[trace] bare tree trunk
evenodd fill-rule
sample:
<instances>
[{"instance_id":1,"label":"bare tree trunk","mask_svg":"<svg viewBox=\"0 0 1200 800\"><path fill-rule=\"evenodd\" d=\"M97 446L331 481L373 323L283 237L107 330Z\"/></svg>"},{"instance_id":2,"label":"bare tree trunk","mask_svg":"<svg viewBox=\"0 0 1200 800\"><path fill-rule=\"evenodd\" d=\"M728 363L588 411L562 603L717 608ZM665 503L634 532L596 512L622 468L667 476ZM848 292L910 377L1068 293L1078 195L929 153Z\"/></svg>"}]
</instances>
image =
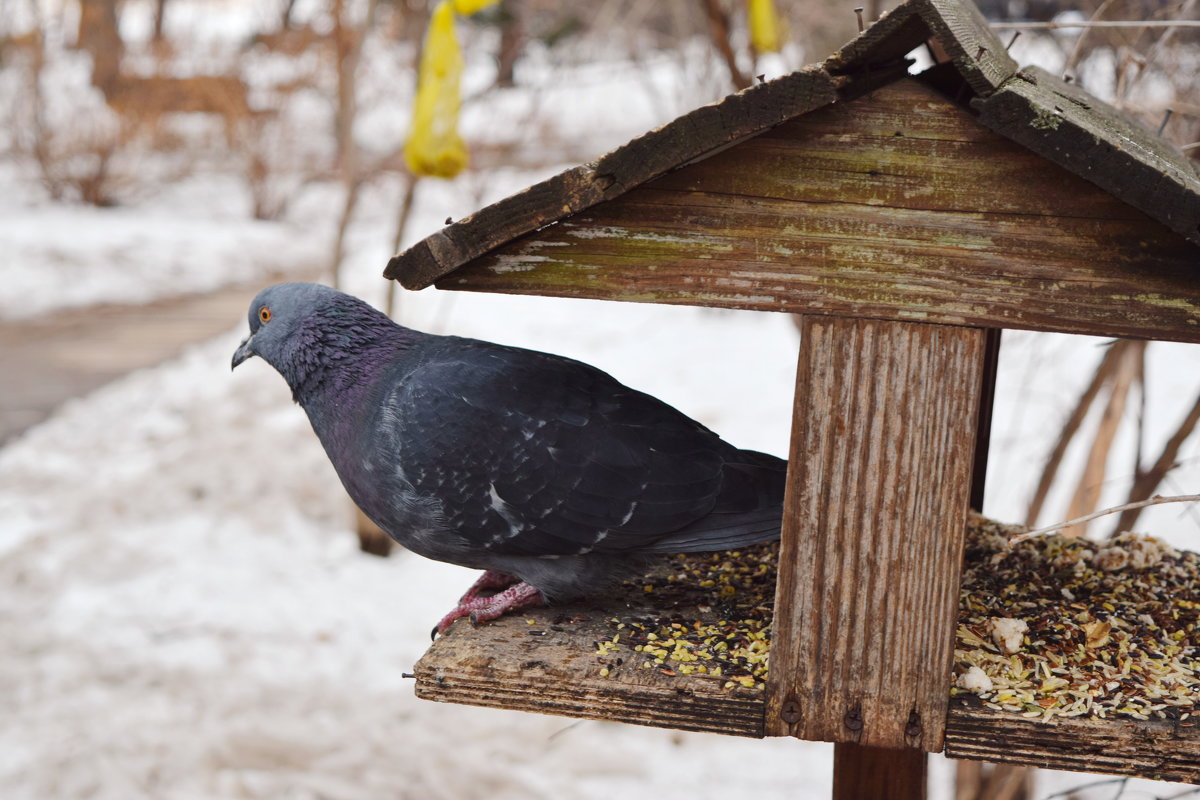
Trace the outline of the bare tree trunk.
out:
<instances>
[{"instance_id":1,"label":"bare tree trunk","mask_svg":"<svg viewBox=\"0 0 1200 800\"><path fill-rule=\"evenodd\" d=\"M1109 378L1120 356L1121 340L1112 343L1097 367L1090 384L1085 390L1060 431L1060 435L1046 461L1033 497L1027 511L1025 524L1030 527L1035 526L1042 507L1067 449L1085 418L1094 400Z\"/></svg>"},{"instance_id":2,"label":"bare tree trunk","mask_svg":"<svg viewBox=\"0 0 1200 800\"><path fill-rule=\"evenodd\" d=\"M1033 769L1011 765L995 765L963 760L956 763L956 782L954 800L1029 800L1032 796L1032 785Z\"/></svg>"},{"instance_id":3,"label":"bare tree trunk","mask_svg":"<svg viewBox=\"0 0 1200 800\"><path fill-rule=\"evenodd\" d=\"M500 5L500 40L498 56L498 70L496 85L502 87L511 87L515 85L514 75L515 65L523 46L525 37L523 11L521 0L504 0Z\"/></svg>"},{"instance_id":4,"label":"bare tree trunk","mask_svg":"<svg viewBox=\"0 0 1200 800\"><path fill-rule=\"evenodd\" d=\"M355 511L355 521L356 531L359 541L359 548L361 552L381 557L388 557L394 545L393 540L356 506Z\"/></svg>"},{"instance_id":5,"label":"bare tree trunk","mask_svg":"<svg viewBox=\"0 0 1200 800\"><path fill-rule=\"evenodd\" d=\"M118 23L117 0L80 0L80 14L76 47L91 54L93 60L92 85L100 89L108 98L112 95L118 81L123 50L123 42L120 37Z\"/></svg>"},{"instance_id":6,"label":"bare tree trunk","mask_svg":"<svg viewBox=\"0 0 1200 800\"><path fill-rule=\"evenodd\" d=\"M344 202L335 239L330 268L332 285L337 289L341 285L340 274L344 253L345 237L357 203L364 178L359 168L357 148L353 138L353 129L357 112L356 91L356 74L360 60L362 44L374 19L379 0L370 0L361 30L345 24L345 0L334 0L333 9L337 80L337 105L335 113L335 137L337 145L337 164L344 190Z\"/></svg>"},{"instance_id":7,"label":"bare tree trunk","mask_svg":"<svg viewBox=\"0 0 1200 800\"><path fill-rule=\"evenodd\" d=\"M281 19L280 30L287 30L291 25L291 18L296 0L286 0L284 7L281 13Z\"/></svg>"},{"instance_id":8,"label":"bare tree trunk","mask_svg":"<svg viewBox=\"0 0 1200 800\"><path fill-rule=\"evenodd\" d=\"M397 217L397 224L393 241L392 253L399 253L414 204L416 186L420 177L412 173L406 173L406 182ZM398 310L398 282L393 280L389 282L385 311L388 316L394 319Z\"/></svg>"},{"instance_id":9,"label":"bare tree trunk","mask_svg":"<svg viewBox=\"0 0 1200 800\"><path fill-rule=\"evenodd\" d=\"M1120 355L1111 374L1109 396L1094 436L1084 467L1068 509L1067 518L1074 519L1090 513L1098 508L1102 488L1107 472L1108 457L1124 414L1128 395L1141 371L1140 364L1143 358L1146 342L1134 340L1122 340L1116 347L1120 346ZM1086 523L1065 528L1061 532L1064 536L1079 537L1086 535L1087 527Z\"/></svg>"},{"instance_id":10,"label":"bare tree trunk","mask_svg":"<svg viewBox=\"0 0 1200 800\"><path fill-rule=\"evenodd\" d=\"M156 0L153 30L153 42L158 43L162 43L164 36L164 23L167 0Z\"/></svg>"}]
</instances>

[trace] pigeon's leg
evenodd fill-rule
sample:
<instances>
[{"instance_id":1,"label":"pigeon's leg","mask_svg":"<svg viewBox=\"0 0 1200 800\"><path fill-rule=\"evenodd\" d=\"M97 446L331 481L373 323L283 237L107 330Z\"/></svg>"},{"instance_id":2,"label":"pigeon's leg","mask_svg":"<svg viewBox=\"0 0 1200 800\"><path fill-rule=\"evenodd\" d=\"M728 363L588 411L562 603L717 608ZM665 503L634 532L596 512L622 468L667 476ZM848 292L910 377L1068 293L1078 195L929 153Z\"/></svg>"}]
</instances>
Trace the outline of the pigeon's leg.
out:
<instances>
[{"instance_id":1,"label":"pigeon's leg","mask_svg":"<svg viewBox=\"0 0 1200 800\"><path fill-rule=\"evenodd\" d=\"M482 592L494 593L494 590L501 590L509 587L519 582L519 578L493 570L487 570L479 577L459 600L460 605L476 599Z\"/></svg>"},{"instance_id":2,"label":"pigeon's leg","mask_svg":"<svg viewBox=\"0 0 1200 800\"><path fill-rule=\"evenodd\" d=\"M440 621L434 630L435 634L444 634L453 622L460 618L469 616L473 624L495 619L508 612L546 604L539 590L528 584L514 580L506 589L492 596L484 597L476 596L464 599ZM473 586L468 595L477 587Z\"/></svg>"},{"instance_id":3,"label":"pigeon's leg","mask_svg":"<svg viewBox=\"0 0 1200 800\"><path fill-rule=\"evenodd\" d=\"M540 591L531 585L522 581L515 584L497 594L485 599L484 603L469 614L472 624L477 624L495 619L507 613L527 608L546 605L546 600Z\"/></svg>"}]
</instances>

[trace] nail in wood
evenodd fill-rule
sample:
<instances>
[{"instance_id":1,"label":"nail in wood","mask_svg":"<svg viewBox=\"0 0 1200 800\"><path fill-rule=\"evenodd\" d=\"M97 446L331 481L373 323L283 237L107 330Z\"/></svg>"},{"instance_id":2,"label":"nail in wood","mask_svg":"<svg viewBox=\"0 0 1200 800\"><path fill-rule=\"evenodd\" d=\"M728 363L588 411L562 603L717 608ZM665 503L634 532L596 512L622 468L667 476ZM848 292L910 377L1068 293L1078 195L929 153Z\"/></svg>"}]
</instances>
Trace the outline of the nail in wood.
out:
<instances>
[{"instance_id":1,"label":"nail in wood","mask_svg":"<svg viewBox=\"0 0 1200 800\"><path fill-rule=\"evenodd\" d=\"M1156 134L1161 136L1167 124L1173 113L1173 108L1167 108Z\"/></svg>"}]
</instances>

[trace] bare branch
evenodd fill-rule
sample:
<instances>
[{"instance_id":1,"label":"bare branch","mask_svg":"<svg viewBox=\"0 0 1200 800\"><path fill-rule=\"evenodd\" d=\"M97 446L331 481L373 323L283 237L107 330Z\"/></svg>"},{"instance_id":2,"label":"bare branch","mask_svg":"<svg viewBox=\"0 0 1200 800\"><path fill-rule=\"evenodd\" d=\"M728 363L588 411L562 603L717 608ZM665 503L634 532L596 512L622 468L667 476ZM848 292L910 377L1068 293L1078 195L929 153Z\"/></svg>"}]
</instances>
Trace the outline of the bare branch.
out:
<instances>
[{"instance_id":1,"label":"bare branch","mask_svg":"<svg viewBox=\"0 0 1200 800\"><path fill-rule=\"evenodd\" d=\"M1168 496L1157 495L1149 499L1137 502L1100 510L1085 516L1029 531L1009 539L1009 544L1012 545L1028 539L1054 532L1066 527L1090 521L1103 516L1123 512L1127 510L1161 504L1185 502L1200 502L1200 493L1190 495Z\"/></svg>"},{"instance_id":2,"label":"bare branch","mask_svg":"<svg viewBox=\"0 0 1200 800\"><path fill-rule=\"evenodd\" d=\"M997 29L1027 30L1028 29L1045 30L1087 28L1119 28L1138 29L1161 28L1200 28L1200 20L1168 20L1146 21L1123 20L1119 21L1109 20L1088 20L1090 21L1036 22L989 22L990 27Z\"/></svg>"},{"instance_id":3,"label":"bare branch","mask_svg":"<svg viewBox=\"0 0 1200 800\"><path fill-rule=\"evenodd\" d=\"M723 57L729 71L731 80L737 89L745 89L751 85L751 79L741 72L736 62L736 56L730 43L730 29L728 16L722 8L718 0L705 0L705 11L711 39L714 45Z\"/></svg>"},{"instance_id":4,"label":"bare branch","mask_svg":"<svg viewBox=\"0 0 1200 800\"><path fill-rule=\"evenodd\" d=\"M1144 472L1139 472L1130 491L1128 498L1130 502L1140 501L1150 496L1170 470L1176 466L1180 449L1200 422L1200 395L1198 395L1192 407L1165 445L1154 465ZM1113 533L1131 529L1137 520L1141 509L1131 509L1120 514Z\"/></svg>"},{"instance_id":5,"label":"bare branch","mask_svg":"<svg viewBox=\"0 0 1200 800\"><path fill-rule=\"evenodd\" d=\"M1044 466L1037 486L1027 511L1025 524L1031 526L1035 524L1066 451L1090 409L1093 402L1115 368L1123 348L1121 339L1111 344L1097 367L1090 384L1085 390L1061 430L1059 437Z\"/></svg>"},{"instance_id":6,"label":"bare branch","mask_svg":"<svg viewBox=\"0 0 1200 800\"><path fill-rule=\"evenodd\" d=\"M1074 70L1083 54L1082 46L1085 41L1089 39L1088 35L1091 29L1087 28L1077 38L1073 48L1063 67L1063 72L1066 73ZM1104 0L1093 14L1089 21L1099 21L1104 14L1115 0Z\"/></svg>"},{"instance_id":7,"label":"bare branch","mask_svg":"<svg viewBox=\"0 0 1200 800\"><path fill-rule=\"evenodd\" d=\"M1122 340L1119 345L1114 345L1113 351L1121 351L1109 379L1110 387L1108 398L1094 433L1089 451L1066 514L1071 517L1079 517L1096 509L1099 505L1101 489L1107 472L1110 452L1125 414L1126 401L1130 390L1141 371L1146 342L1137 340ZM1086 525L1070 527L1062 532L1067 536L1082 536L1086 534Z\"/></svg>"},{"instance_id":8,"label":"bare branch","mask_svg":"<svg viewBox=\"0 0 1200 800\"><path fill-rule=\"evenodd\" d=\"M1046 796L1041 800L1057 800L1060 798L1065 798L1069 800L1082 790L1107 785L1119 784L1120 793L1123 793L1125 787L1129 780L1128 776L1120 778L1115 778L1103 779L1073 787L1069 789Z\"/></svg>"}]
</instances>

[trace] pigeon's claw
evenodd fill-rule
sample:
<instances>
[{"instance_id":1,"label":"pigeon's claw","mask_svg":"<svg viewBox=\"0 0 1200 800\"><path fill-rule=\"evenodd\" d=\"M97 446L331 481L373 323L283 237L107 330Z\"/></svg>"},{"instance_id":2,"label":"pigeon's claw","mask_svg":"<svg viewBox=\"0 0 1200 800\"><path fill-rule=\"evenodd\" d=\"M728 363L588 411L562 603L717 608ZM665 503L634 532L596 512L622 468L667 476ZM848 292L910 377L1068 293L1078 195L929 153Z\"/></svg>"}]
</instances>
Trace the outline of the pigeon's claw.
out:
<instances>
[{"instance_id":1,"label":"pigeon's claw","mask_svg":"<svg viewBox=\"0 0 1200 800\"><path fill-rule=\"evenodd\" d=\"M457 606L442 618L433 631L434 635L444 634L456 620L468 616L474 625L495 619L507 613L531 607L546 605L546 600L539 590L529 584L506 575L489 571L471 588ZM489 576L499 576L507 579L507 588L494 595L483 597L478 594L485 588L495 588L495 586L483 587L478 586Z\"/></svg>"}]
</instances>

